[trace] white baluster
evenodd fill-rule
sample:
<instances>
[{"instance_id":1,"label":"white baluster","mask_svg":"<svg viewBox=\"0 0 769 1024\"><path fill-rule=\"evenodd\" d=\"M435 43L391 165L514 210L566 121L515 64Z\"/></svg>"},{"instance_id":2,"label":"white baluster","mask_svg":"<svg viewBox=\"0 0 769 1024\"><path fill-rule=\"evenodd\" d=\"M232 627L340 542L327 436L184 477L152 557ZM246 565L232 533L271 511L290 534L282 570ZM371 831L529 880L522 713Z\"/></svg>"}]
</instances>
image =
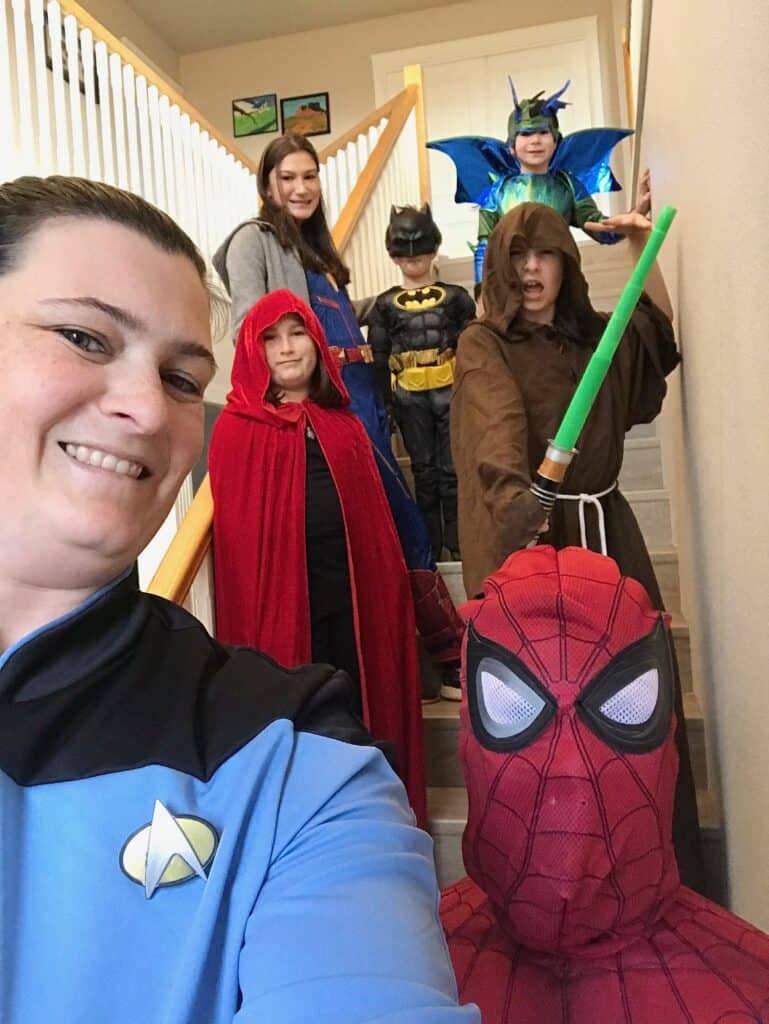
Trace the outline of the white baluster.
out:
<instances>
[{"instance_id":1,"label":"white baluster","mask_svg":"<svg viewBox=\"0 0 769 1024\"><path fill-rule=\"evenodd\" d=\"M162 140L158 88L152 84L148 89L148 106L152 147L152 159L154 174L155 202L160 208L167 209L167 204L164 171L164 157Z\"/></svg>"},{"instance_id":2,"label":"white baluster","mask_svg":"<svg viewBox=\"0 0 769 1024\"><path fill-rule=\"evenodd\" d=\"M136 107L137 113L139 141L139 154L143 186L142 194L149 201L155 203L155 181L153 172L147 89L146 78L142 75L138 75L135 80Z\"/></svg>"},{"instance_id":3,"label":"white baluster","mask_svg":"<svg viewBox=\"0 0 769 1024\"><path fill-rule=\"evenodd\" d=\"M75 175L83 177L86 172L86 159L80 87L80 71L78 25L73 15L66 15L63 22L67 60L67 67L69 99L69 107L73 161L72 162Z\"/></svg>"},{"instance_id":4,"label":"white baluster","mask_svg":"<svg viewBox=\"0 0 769 1024\"><path fill-rule=\"evenodd\" d=\"M206 226L205 232L209 240L209 251L215 249L219 243L224 240L224 234L220 237L214 211L212 164L213 145L208 132L202 130L200 141L201 161L203 176L203 203Z\"/></svg>"},{"instance_id":5,"label":"white baluster","mask_svg":"<svg viewBox=\"0 0 769 1024\"><path fill-rule=\"evenodd\" d=\"M33 60L35 72L35 94L37 113L38 157L40 175L45 176L53 172L52 125L50 115L48 89L49 78L46 63L44 31L44 15L43 0L30 0L30 17L32 28L33 50ZM0 107L4 104L0 97ZM2 138L11 138L3 134ZM0 20L4 15L0 14Z\"/></svg>"},{"instance_id":6,"label":"white baluster","mask_svg":"<svg viewBox=\"0 0 769 1024\"><path fill-rule=\"evenodd\" d=\"M356 142L351 141L345 149L345 157L349 187L349 193L353 190L357 182L360 172L360 166L358 162L358 154Z\"/></svg>"},{"instance_id":7,"label":"white baluster","mask_svg":"<svg viewBox=\"0 0 769 1024\"><path fill-rule=\"evenodd\" d=\"M0 138L4 141L0 148L0 182L17 177L19 171L15 132L10 68L11 64L11 46L6 15L6 9L4 1L0 6Z\"/></svg>"},{"instance_id":8,"label":"white baluster","mask_svg":"<svg viewBox=\"0 0 769 1024\"><path fill-rule=\"evenodd\" d=\"M169 118L169 110L170 106L168 96L162 94L159 98L159 109L162 145L163 151L163 162L165 189L165 209L174 219L178 215L172 142Z\"/></svg>"},{"instance_id":9,"label":"white baluster","mask_svg":"<svg viewBox=\"0 0 769 1024\"><path fill-rule=\"evenodd\" d=\"M336 173L338 186L337 198L338 202L339 210L343 209L347 201L351 187L352 187L348 180L346 153L339 151L335 158Z\"/></svg>"},{"instance_id":10,"label":"white baluster","mask_svg":"<svg viewBox=\"0 0 769 1024\"><path fill-rule=\"evenodd\" d=\"M132 66L126 63L123 67L123 89L125 108L127 135L127 144L129 164L129 178L131 190L143 196L142 179L139 154L139 143L138 139L135 82L135 74Z\"/></svg>"},{"instance_id":11,"label":"white baluster","mask_svg":"<svg viewBox=\"0 0 769 1024\"><path fill-rule=\"evenodd\" d=\"M208 225L205 207L205 185L201 146L201 131L199 123L195 122L191 126L190 136L192 153L193 174L195 199L194 208L197 230L196 241L202 252L208 254L210 250L210 243L208 233Z\"/></svg>"},{"instance_id":12,"label":"white baluster","mask_svg":"<svg viewBox=\"0 0 769 1024\"><path fill-rule=\"evenodd\" d=\"M105 43L99 40L94 46L99 94L102 151L103 181L114 186L117 182L115 171L114 144L113 139L111 109L111 92L109 78L109 54Z\"/></svg>"},{"instance_id":13,"label":"white baluster","mask_svg":"<svg viewBox=\"0 0 769 1024\"><path fill-rule=\"evenodd\" d=\"M115 150L117 161L117 178L119 187L127 189L129 185L126 146L125 121L122 81L122 67L121 60L118 54L112 53L109 58L110 80L113 103Z\"/></svg>"},{"instance_id":14,"label":"white baluster","mask_svg":"<svg viewBox=\"0 0 769 1024\"><path fill-rule=\"evenodd\" d=\"M340 210L336 161L336 156L330 156L327 162L327 190L325 198L327 207L327 217L328 221L331 225L335 224L338 218Z\"/></svg>"},{"instance_id":15,"label":"white baluster","mask_svg":"<svg viewBox=\"0 0 769 1024\"><path fill-rule=\"evenodd\" d=\"M328 187L328 175L325 161L319 165L319 177L321 188L321 194L325 197Z\"/></svg>"},{"instance_id":16,"label":"white baluster","mask_svg":"<svg viewBox=\"0 0 769 1024\"><path fill-rule=\"evenodd\" d=\"M185 181L187 219L186 230L198 243L199 233L197 223L197 195L194 171L190 116L185 112L181 118L181 139ZM233 199L235 194L233 189Z\"/></svg>"},{"instance_id":17,"label":"white baluster","mask_svg":"<svg viewBox=\"0 0 769 1024\"><path fill-rule=\"evenodd\" d=\"M85 28L80 31L80 46L83 68L85 95L85 112L86 130L88 142L88 176L93 180L100 180L102 176L99 148L99 133L96 106L95 69L93 35L90 29Z\"/></svg>"},{"instance_id":18,"label":"white baluster","mask_svg":"<svg viewBox=\"0 0 769 1024\"><path fill-rule=\"evenodd\" d=\"M62 46L61 8L57 0L53 0L48 4L47 11L48 30L52 67L54 110L54 121L56 136L56 169L59 174L69 175L71 171L67 108L66 103Z\"/></svg>"},{"instance_id":19,"label":"white baluster","mask_svg":"<svg viewBox=\"0 0 769 1024\"><path fill-rule=\"evenodd\" d=\"M180 108L174 103L170 108L169 121L173 155L173 188L175 196L176 219L186 230L189 221L188 212L188 197L182 148Z\"/></svg>"},{"instance_id":20,"label":"white baluster","mask_svg":"<svg viewBox=\"0 0 769 1024\"><path fill-rule=\"evenodd\" d=\"M361 218L360 225L360 232L362 256L362 261L365 267L365 295L377 294L376 284L373 272L374 255L378 244L384 245L384 239L375 239L373 233L370 208L367 206Z\"/></svg>"},{"instance_id":21,"label":"white baluster","mask_svg":"<svg viewBox=\"0 0 769 1024\"><path fill-rule=\"evenodd\" d=\"M26 6L24 0L12 0L14 23L15 59L16 69L16 91L18 106L18 121L21 156L24 168L31 172L35 167L35 136L30 85L29 60L26 27Z\"/></svg>"}]
</instances>

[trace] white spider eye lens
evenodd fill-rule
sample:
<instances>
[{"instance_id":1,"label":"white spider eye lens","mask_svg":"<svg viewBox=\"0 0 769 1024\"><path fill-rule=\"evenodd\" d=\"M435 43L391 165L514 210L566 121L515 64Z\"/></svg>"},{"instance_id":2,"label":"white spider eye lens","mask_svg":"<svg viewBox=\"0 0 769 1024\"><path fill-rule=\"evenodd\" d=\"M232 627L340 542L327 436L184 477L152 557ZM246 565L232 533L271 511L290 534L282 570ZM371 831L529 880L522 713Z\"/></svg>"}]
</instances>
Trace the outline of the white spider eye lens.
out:
<instances>
[{"instance_id":1,"label":"white spider eye lens","mask_svg":"<svg viewBox=\"0 0 769 1024\"><path fill-rule=\"evenodd\" d=\"M652 717L658 701L660 680L658 669L654 668L646 671L601 704L599 708L600 714L611 721L623 726L636 726L645 724Z\"/></svg>"},{"instance_id":2,"label":"white spider eye lens","mask_svg":"<svg viewBox=\"0 0 769 1024\"><path fill-rule=\"evenodd\" d=\"M545 700L510 669L494 658L483 658L478 668L479 694L479 708L484 727L495 738L513 737L525 731L534 723L545 708Z\"/></svg>"}]
</instances>

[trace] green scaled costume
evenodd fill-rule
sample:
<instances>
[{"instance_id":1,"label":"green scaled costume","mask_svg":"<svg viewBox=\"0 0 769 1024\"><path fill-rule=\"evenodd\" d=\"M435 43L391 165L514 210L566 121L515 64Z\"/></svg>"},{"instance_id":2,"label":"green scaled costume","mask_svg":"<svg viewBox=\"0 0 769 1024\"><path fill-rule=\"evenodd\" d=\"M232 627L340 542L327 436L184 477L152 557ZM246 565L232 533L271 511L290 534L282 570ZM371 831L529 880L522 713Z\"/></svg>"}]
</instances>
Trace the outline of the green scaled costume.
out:
<instances>
[{"instance_id":1,"label":"green scaled costume","mask_svg":"<svg viewBox=\"0 0 769 1024\"><path fill-rule=\"evenodd\" d=\"M542 91L532 98L519 101L511 80L514 107L509 117L507 143L484 137L461 137L428 143L428 147L446 153L454 161L457 171L456 201L477 203L480 208L477 246L475 250L475 279L480 282L488 237L500 218L512 208L522 202L539 202L554 208L570 225L582 228L587 222L599 222L605 218L592 198L592 193L606 193L621 188L611 172L609 161L614 145L633 132L620 129L589 129L561 137L556 113L567 105L560 98L568 87L569 82L550 97L544 98ZM558 145L546 173L538 174L524 173L512 151L517 134L530 134L545 130L550 132ZM621 235L605 232L597 239L605 245L620 241Z\"/></svg>"}]
</instances>

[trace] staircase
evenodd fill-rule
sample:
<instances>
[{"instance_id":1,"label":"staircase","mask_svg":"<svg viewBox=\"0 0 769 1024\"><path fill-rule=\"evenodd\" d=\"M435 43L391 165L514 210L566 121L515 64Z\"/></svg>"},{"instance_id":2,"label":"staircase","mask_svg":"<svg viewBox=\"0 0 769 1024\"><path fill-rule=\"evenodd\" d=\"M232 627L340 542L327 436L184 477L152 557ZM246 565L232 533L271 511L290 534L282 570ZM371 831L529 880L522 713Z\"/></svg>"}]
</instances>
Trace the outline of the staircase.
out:
<instances>
[{"instance_id":1,"label":"staircase","mask_svg":"<svg viewBox=\"0 0 769 1024\"><path fill-rule=\"evenodd\" d=\"M689 627L681 612L677 553L672 536L669 495L664 486L659 438L654 424L636 426L627 434L620 486L633 509L648 546L665 605L673 615L672 634L680 670L686 723L697 795L708 882L708 894L717 901L725 903L726 893L723 834L717 805L709 784L704 718L692 676ZM442 888L464 875L460 842L467 817L467 800L462 772L457 756L459 723L457 702L442 701L423 705L428 802L429 828L434 840L436 868ZM621 246L607 247L589 244L580 247L594 305L600 309L612 309L632 268ZM460 562L444 562L438 567L457 606L466 600ZM441 265L441 279L468 286L472 277L469 259ZM428 666L423 666L427 677L424 681L425 692L438 692ZM407 457L399 459L405 474L411 479Z\"/></svg>"}]
</instances>

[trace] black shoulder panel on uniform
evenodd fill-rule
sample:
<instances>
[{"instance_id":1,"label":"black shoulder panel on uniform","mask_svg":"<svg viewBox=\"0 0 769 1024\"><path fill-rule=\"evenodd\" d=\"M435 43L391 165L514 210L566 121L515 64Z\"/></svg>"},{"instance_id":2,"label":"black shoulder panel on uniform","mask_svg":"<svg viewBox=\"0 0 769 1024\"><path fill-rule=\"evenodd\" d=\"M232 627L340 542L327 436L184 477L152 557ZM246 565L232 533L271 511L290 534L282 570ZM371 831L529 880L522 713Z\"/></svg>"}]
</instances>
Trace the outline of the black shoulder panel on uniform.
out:
<instances>
[{"instance_id":1,"label":"black shoulder panel on uniform","mask_svg":"<svg viewBox=\"0 0 769 1024\"><path fill-rule=\"evenodd\" d=\"M93 605L26 642L0 666L0 769L20 784L30 785L82 778L159 763L202 779L210 778L220 764L276 720L286 719L298 728L354 743L372 742L361 723L350 713L347 677L322 664L285 670L268 657L246 648L228 649L211 638L202 625L184 610L161 599L139 593L124 580Z\"/></svg>"}]
</instances>

